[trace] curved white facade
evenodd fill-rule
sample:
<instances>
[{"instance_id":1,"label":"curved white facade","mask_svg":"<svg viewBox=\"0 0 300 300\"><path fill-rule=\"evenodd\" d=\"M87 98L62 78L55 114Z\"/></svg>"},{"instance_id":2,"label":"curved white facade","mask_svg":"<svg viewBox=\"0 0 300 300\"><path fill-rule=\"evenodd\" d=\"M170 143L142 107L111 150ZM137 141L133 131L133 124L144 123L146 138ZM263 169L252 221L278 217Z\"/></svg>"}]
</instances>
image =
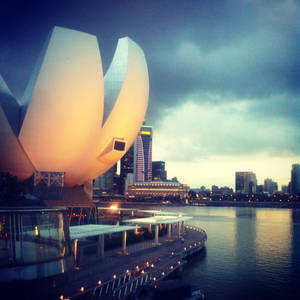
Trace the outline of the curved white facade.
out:
<instances>
[{"instance_id":1,"label":"curved white facade","mask_svg":"<svg viewBox=\"0 0 300 300\"><path fill-rule=\"evenodd\" d=\"M148 101L149 87L147 66L143 52L138 45L128 38L120 39L111 65L105 77L105 86L103 78L101 58L96 37L88 34L59 27L55 27L49 36L25 93L20 106L15 104L9 113L6 104L7 98L14 99L5 84L0 77L0 123L1 145L0 171L7 171L22 179L36 171L65 172L65 183L69 185L82 184L100 175L113 166L126 152L133 142L145 117ZM3 153L4 141L10 140L8 151ZM10 117L13 109L18 111L18 119ZM15 162L16 154L11 155L9 151L20 152L17 156L20 162ZM103 111L107 112L103 120ZM13 127L14 122L18 123Z\"/></svg>"}]
</instances>

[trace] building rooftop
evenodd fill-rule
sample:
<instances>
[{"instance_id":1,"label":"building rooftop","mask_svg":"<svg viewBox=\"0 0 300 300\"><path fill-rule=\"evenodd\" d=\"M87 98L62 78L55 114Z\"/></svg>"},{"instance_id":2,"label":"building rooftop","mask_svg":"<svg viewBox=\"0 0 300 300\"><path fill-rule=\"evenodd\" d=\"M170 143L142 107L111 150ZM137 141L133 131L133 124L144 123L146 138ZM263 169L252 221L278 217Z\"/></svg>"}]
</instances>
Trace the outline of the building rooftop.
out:
<instances>
[{"instance_id":1,"label":"building rooftop","mask_svg":"<svg viewBox=\"0 0 300 300\"><path fill-rule=\"evenodd\" d=\"M72 240L77 239L88 237L95 236L103 234L108 234L126 231L129 230L135 230L136 226L125 225L123 226L112 225L96 224L91 224L87 225L84 225L72 226L69 228L70 232L70 236Z\"/></svg>"},{"instance_id":2,"label":"building rooftop","mask_svg":"<svg viewBox=\"0 0 300 300\"><path fill-rule=\"evenodd\" d=\"M170 181L137 181L130 185L151 185L158 186L162 185L167 186L179 186L184 185L178 182Z\"/></svg>"},{"instance_id":3,"label":"building rooftop","mask_svg":"<svg viewBox=\"0 0 300 300\"><path fill-rule=\"evenodd\" d=\"M131 219L123 221L124 223L139 224L168 224L175 223L192 219L192 217L188 216L184 216L180 215L176 216L165 215L163 216L156 216L145 218L139 218Z\"/></svg>"},{"instance_id":4,"label":"building rooftop","mask_svg":"<svg viewBox=\"0 0 300 300\"><path fill-rule=\"evenodd\" d=\"M136 211L148 213L152 214L157 215L176 216L181 215L183 214L176 212L178 213L172 212L167 212L159 210L141 210L139 209Z\"/></svg>"}]
</instances>

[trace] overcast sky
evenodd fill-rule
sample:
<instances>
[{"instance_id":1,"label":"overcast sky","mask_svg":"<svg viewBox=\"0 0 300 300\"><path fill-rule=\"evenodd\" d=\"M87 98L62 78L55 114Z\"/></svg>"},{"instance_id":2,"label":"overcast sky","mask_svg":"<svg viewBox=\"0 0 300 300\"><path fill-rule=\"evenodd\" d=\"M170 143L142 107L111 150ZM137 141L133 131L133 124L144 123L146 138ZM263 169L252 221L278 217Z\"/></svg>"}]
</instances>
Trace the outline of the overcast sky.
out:
<instances>
[{"instance_id":1,"label":"overcast sky","mask_svg":"<svg viewBox=\"0 0 300 300\"><path fill-rule=\"evenodd\" d=\"M56 25L97 35L105 72L110 63L119 37L128 36L140 45L144 51L148 65L150 84L150 96L146 123L153 125L153 160L165 160L169 178L177 176L180 181L194 187L217 185L234 187L234 171L252 171L256 173L260 185L264 178L271 178L280 184L287 184L290 179L291 163L300 163L300 6L299 0L218 0L178 0L161 1L157 0L87 1L11 1L0 9L0 72L15 95L21 97L48 32Z\"/></svg>"}]
</instances>

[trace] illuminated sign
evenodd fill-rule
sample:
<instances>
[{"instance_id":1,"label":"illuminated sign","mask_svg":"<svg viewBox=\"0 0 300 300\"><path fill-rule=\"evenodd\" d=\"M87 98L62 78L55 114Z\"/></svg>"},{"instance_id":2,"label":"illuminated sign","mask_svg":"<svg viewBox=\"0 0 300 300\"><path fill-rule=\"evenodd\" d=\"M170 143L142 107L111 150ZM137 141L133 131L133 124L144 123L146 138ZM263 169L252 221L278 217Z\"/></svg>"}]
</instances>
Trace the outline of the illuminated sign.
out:
<instances>
[{"instance_id":1,"label":"illuminated sign","mask_svg":"<svg viewBox=\"0 0 300 300\"><path fill-rule=\"evenodd\" d=\"M141 135L151 135L151 132L147 131L141 131Z\"/></svg>"}]
</instances>

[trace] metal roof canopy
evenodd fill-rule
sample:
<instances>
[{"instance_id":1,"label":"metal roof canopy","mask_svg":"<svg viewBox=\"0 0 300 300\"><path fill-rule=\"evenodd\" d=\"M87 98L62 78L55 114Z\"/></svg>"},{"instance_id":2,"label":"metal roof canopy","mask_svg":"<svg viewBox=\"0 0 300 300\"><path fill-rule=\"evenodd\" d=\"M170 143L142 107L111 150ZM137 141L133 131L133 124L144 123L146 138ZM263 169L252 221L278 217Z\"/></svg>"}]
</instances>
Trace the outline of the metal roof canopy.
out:
<instances>
[{"instance_id":1,"label":"metal roof canopy","mask_svg":"<svg viewBox=\"0 0 300 300\"><path fill-rule=\"evenodd\" d=\"M69 226L70 236L72 240L82 238L100 235L127 231L130 230L135 230L137 226L131 226L127 225L123 226L114 225L94 224L90 224L86 225L82 225L74 226Z\"/></svg>"},{"instance_id":2,"label":"metal roof canopy","mask_svg":"<svg viewBox=\"0 0 300 300\"><path fill-rule=\"evenodd\" d=\"M171 215L173 216L184 215L184 214L176 212L169 212L158 210L146 210L134 208L130 208L114 207L97 207L98 210L102 210L117 211L132 211L148 213L156 215Z\"/></svg>"},{"instance_id":3,"label":"metal roof canopy","mask_svg":"<svg viewBox=\"0 0 300 300\"><path fill-rule=\"evenodd\" d=\"M141 212L150 213L156 215L165 215L176 216L183 215L182 213L174 212L169 212L158 210L145 210L137 209L137 211Z\"/></svg>"},{"instance_id":4,"label":"metal roof canopy","mask_svg":"<svg viewBox=\"0 0 300 300\"><path fill-rule=\"evenodd\" d=\"M175 223L192 219L192 217L188 216L177 216L179 217L171 216L153 216L155 217L141 218L137 218L133 219L125 220L122 222L137 224L168 224Z\"/></svg>"}]
</instances>

